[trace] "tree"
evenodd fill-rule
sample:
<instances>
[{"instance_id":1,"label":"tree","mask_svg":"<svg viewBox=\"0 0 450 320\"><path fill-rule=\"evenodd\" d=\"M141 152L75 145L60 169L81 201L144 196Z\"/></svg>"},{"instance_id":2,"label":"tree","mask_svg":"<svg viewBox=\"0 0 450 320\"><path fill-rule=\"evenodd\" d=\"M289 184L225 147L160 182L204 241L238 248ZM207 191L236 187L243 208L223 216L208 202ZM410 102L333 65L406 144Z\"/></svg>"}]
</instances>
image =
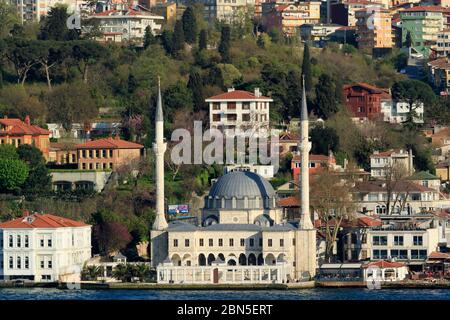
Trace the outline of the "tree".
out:
<instances>
[{"instance_id":1,"label":"tree","mask_svg":"<svg viewBox=\"0 0 450 320\"><path fill-rule=\"evenodd\" d=\"M323 127L314 127L310 132L312 147L311 153L316 154L328 155L330 151L336 153L339 149L339 138L336 132L333 128L327 127L321 128Z\"/></svg>"},{"instance_id":2,"label":"tree","mask_svg":"<svg viewBox=\"0 0 450 320\"><path fill-rule=\"evenodd\" d=\"M144 39L143 43L144 49L146 49L151 45L156 43L156 39L153 34L150 26L147 26L145 29Z\"/></svg>"},{"instance_id":3,"label":"tree","mask_svg":"<svg viewBox=\"0 0 450 320\"><path fill-rule=\"evenodd\" d=\"M218 49L219 52L222 58L222 62L225 63L231 63L231 59L229 50L230 50L231 43L230 45L231 37L231 30L229 26L223 26L221 30L221 36L220 43Z\"/></svg>"},{"instance_id":4,"label":"tree","mask_svg":"<svg viewBox=\"0 0 450 320\"><path fill-rule=\"evenodd\" d=\"M107 52L105 47L94 41L88 40L84 40L82 41L76 41L72 48L72 55L79 63L78 67L83 76L83 82L86 83L88 82L88 72L89 66L94 65L101 59L107 56Z\"/></svg>"},{"instance_id":5,"label":"tree","mask_svg":"<svg viewBox=\"0 0 450 320\"><path fill-rule=\"evenodd\" d=\"M321 228L324 232L326 245L325 256L325 261L330 263L333 256L334 247L343 221L351 221L354 216L354 206L351 197L351 191L353 187L353 182L351 178L343 180L341 176L333 173L331 170L322 170L313 178L311 185L311 205L313 209L318 215L321 224Z\"/></svg>"},{"instance_id":6,"label":"tree","mask_svg":"<svg viewBox=\"0 0 450 320\"><path fill-rule=\"evenodd\" d=\"M118 222L104 222L99 224L94 227L94 237L97 241L98 247L101 253L108 256L113 253L119 250L123 249L129 244L132 239L132 237L127 228L122 224Z\"/></svg>"},{"instance_id":7,"label":"tree","mask_svg":"<svg viewBox=\"0 0 450 320\"><path fill-rule=\"evenodd\" d=\"M182 23L184 34L184 38L187 43L192 44L196 42L198 29L197 31L197 23L195 14L193 9L190 5L184 12L182 16Z\"/></svg>"},{"instance_id":8,"label":"tree","mask_svg":"<svg viewBox=\"0 0 450 320\"><path fill-rule=\"evenodd\" d=\"M86 266L82 269L81 276L82 280L92 281L96 281L99 277L103 277L104 273L104 267L102 266Z\"/></svg>"},{"instance_id":9,"label":"tree","mask_svg":"<svg viewBox=\"0 0 450 320\"><path fill-rule=\"evenodd\" d=\"M400 211L402 211L408 197L408 190L399 190L401 186L406 187L408 189L409 185L404 183L406 178L408 174L408 170L402 163L398 162L387 163L383 168L382 171L381 179L385 190L386 196L383 201L386 209L386 214L389 215L398 206L400 207ZM402 193L406 191L406 194Z\"/></svg>"},{"instance_id":10,"label":"tree","mask_svg":"<svg viewBox=\"0 0 450 320\"><path fill-rule=\"evenodd\" d=\"M14 145L8 144L1 144L0 147L0 159L4 159L15 160L19 158L17 151Z\"/></svg>"},{"instance_id":11,"label":"tree","mask_svg":"<svg viewBox=\"0 0 450 320\"><path fill-rule=\"evenodd\" d=\"M23 186L23 193L27 195L32 195L45 194L51 190L51 177L48 169L45 164L45 159L39 149L31 145L27 144L21 144L17 149L17 154L19 155L19 159L25 162L28 166L29 170L29 174Z\"/></svg>"},{"instance_id":12,"label":"tree","mask_svg":"<svg viewBox=\"0 0 450 320\"><path fill-rule=\"evenodd\" d=\"M174 32L173 31L172 50L172 54L176 54L184 48L185 39L184 37L183 24L181 20L178 20L175 25Z\"/></svg>"},{"instance_id":13,"label":"tree","mask_svg":"<svg viewBox=\"0 0 450 320\"><path fill-rule=\"evenodd\" d=\"M200 32L199 39L199 50L203 50L207 49L207 31L206 29L202 29Z\"/></svg>"},{"instance_id":14,"label":"tree","mask_svg":"<svg viewBox=\"0 0 450 320\"><path fill-rule=\"evenodd\" d=\"M399 102L406 103L409 110L407 118L404 122L410 126L414 126L414 121L417 116L415 110L423 104L425 109L435 101L436 97L431 87L427 84L421 81L417 80L404 80L393 83L395 84L392 87L392 97L395 102Z\"/></svg>"},{"instance_id":15,"label":"tree","mask_svg":"<svg viewBox=\"0 0 450 320\"><path fill-rule=\"evenodd\" d=\"M203 83L202 79L200 75L197 71L193 70L190 74L187 86L191 91L192 93L194 112L203 111L201 110L205 111L207 108L203 91Z\"/></svg>"},{"instance_id":16,"label":"tree","mask_svg":"<svg viewBox=\"0 0 450 320\"><path fill-rule=\"evenodd\" d=\"M172 32L168 30L164 30L161 35L161 39L162 45L165 50L167 54L173 54L173 34Z\"/></svg>"},{"instance_id":17,"label":"tree","mask_svg":"<svg viewBox=\"0 0 450 320\"><path fill-rule=\"evenodd\" d=\"M8 192L15 191L21 187L26 180L28 175L28 168L26 164L21 160L7 159L0 159L0 192Z\"/></svg>"},{"instance_id":18,"label":"tree","mask_svg":"<svg viewBox=\"0 0 450 320\"><path fill-rule=\"evenodd\" d=\"M310 55L309 46L307 42L306 42L304 46L303 56L302 69L302 76L304 76L305 82L305 90L309 92L312 88L312 75L311 66Z\"/></svg>"},{"instance_id":19,"label":"tree","mask_svg":"<svg viewBox=\"0 0 450 320\"><path fill-rule=\"evenodd\" d=\"M51 90L52 88L50 74L50 70L59 64L63 62L65 57L68 55L67 48L65 45L61 45L54 41L39 41L39 45L35 47L38 49L37 54L37 60L41 65L44 69L47 81L48 88Z\"/></svg>"},{"instance_id":20,"label":"tree","mask_svg":"<svg viewBox=\"0 0 450 320\"><path fill-rule=\"evenodd\" d=\"M173 85L168 87L163 94L164 98L164 105L165 113L171 123L173 118L173 116L177 110L185 109L186 110L193 111L193 94L195 89L188 88L188 87L183 81L179 81Z\"/></svg>"},{"instance_id":21,"label":"tree","mask_svg":"<svg viewBox=\"0 0 450 320\"><path fill-rule=\"evenodd\" d=\"M69 17L66 6L60 5L51 8L47 15L44 19L40 30L39 39L44 40L51 40L62 41L73 40L78 38L78 33L74 30L69 30L67 26L67 21Z\"/></svg>"},{"instance_id":22,"label":"tree","mask_svg":"<svg viewBox=\"0 0 450 320\"><path fill-rule=\"evenodd\" d=\"M5 1L0 1L0 39L2 39L9 35L10 32L14 25L18 24L19 22L18 13L17 15L17 10L13 5L8 3Z\"/></svg>"},{"instance_id":23,"label":"tree","mask_svg":"<svg viewBox=\"0 0 450 320\"><path fill-rule=\"evenodd\" d=\"M49 120L57 123L61 123L67 131L71 128L72 123L85 123L90 121L98 115L98 106L96 101L91 94L88 86L81 83L76 84L64 84L51 91L45 98L48 107L49 115Z\"/></svg>"},{"instance_id":24,"label":"tree","mask_svg":"<svg viewBox=\"0 0 450 320\"><path fill-rule=\"evenodd\" d=\"M410 48L411 48L412 44L412 39L410 31L407 31L406 37L405 40L405 47Z\"/></svg>"},{"instance_id":25,"label":"tree","mask_svg":"<svg viewBox=\"0 0 450 320\"><path fill-rule=\"evenodd\" d=\"M323 74L319 77L319 81L315 88L316 98L314 106L315 112L318 116L325 120L338 111L338 108L336 96L337 89L335 84L332 79L328 74ZM305 87L306 85L306 76L305 78Z\"/></svg>"},{"instance_id":26,"label":"tree","mask_svg":"<svg viewBox=\"0 0 450 320\"><path fill-rule=\"evenodd\" d=\"M5 54L7 58L14 66L16 71L17 79L17 83L24 85L27 78L29 72L33 67L39 63L37 52L39 46L38 42L21 39L10 38L6 40L7 46L6 52Z\"/></svg>"}]
</instances>

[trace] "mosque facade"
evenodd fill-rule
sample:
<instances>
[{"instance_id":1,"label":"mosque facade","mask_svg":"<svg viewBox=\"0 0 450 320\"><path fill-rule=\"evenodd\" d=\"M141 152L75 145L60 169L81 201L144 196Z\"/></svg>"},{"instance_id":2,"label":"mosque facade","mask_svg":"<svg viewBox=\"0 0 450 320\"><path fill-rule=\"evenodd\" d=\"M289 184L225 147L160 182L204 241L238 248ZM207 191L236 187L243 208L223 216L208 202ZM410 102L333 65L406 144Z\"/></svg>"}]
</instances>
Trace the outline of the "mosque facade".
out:
<instances>
[{"instance_id":1,"label":"mosque facade","mask_svg":"<svg viewBox=\"0 0 450 320\"><path fill-rule=\"evenodd\" d=\"M302 168L301 184L302 188L301 201L307 205L301 209L300 220L295 222L286 221L281 208L277 207L277 195L270 183L258 174L247 171L231 171L220 177L212 186L209 193L205 198L202 213L201 225L195 225L177 221L167 223L165 218L164 203L164 157L165 145L163 137L162 102L159 91L156 118L156 139L155 143L157 196L156 217L150 236L151 263L157 270L157 279L159 283L277 283L292 282L312 279L316 272L316 231L312 224L309 208L309 181L308 168ZM303 91L300 150L303 156L302 166L307 166L309 153L311 147L308 136L308 124L305 92Z\"/></svg>"}]
</instances>

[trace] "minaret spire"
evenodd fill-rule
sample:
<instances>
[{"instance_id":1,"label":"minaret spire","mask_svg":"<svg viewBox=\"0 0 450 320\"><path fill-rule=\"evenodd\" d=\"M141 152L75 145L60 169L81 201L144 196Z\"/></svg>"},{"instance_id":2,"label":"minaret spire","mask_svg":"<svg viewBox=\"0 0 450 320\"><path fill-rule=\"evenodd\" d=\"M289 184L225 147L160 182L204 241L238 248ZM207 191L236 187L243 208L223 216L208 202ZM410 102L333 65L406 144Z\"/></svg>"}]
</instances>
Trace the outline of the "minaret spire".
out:
<instances>
[{"instance_id":1,"label":"minaret spire","mask_svg":"<svg viewBox=\"0 0 450 320\"><path fill-rule=\"evenodd\" d=\"M156 109L155 124L155 141L153 145L153 149L155 153L156 161L156 215L155 220L153 226L153 230L165 230L168 226L165 216L164 189L164 154L166 150L166 143L164 142L163 131L164 122L163 118L162 103L160 83L160 78L158 75L158 96Z\"/></svg>"},{"instance_id":2,"label":"minaret spire","mask_svg":"<svg viewBox=\"0 0 450 320\"><path fill-rule=\"evenodd\" d=\"M300 140L299 149L301 153L301 174L300 178L301 182L301 214L299 224L299 229L308 230L314 228L311 219L310 215L309 194L310 191L309 186L309 153L311 149L311 143L309 140L309 126L307 106L306 98L304 74L302 77L302 94L301 117L301 133Z\"/></svg>"}]
</instances>

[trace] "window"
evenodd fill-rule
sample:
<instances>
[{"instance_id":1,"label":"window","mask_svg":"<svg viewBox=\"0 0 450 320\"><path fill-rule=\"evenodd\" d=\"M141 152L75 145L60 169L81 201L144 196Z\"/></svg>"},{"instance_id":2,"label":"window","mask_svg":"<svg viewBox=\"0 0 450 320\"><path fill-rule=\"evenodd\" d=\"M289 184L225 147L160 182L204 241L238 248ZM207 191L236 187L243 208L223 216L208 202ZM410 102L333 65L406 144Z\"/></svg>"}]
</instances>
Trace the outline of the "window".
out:
<instances>
[{"instance_id":1,"label":"window","mask_svg":"<svg viewBox=\"0 0 450 320\"><path fill-rule=\"evenodd\" d=\"M263 245L263 239L261 238L259 238L259 246L262 247Z\"/></svg>"},{"instance_id":2,"label":"window","mask_svg":"<svg viewBox=\"0 0 450 320\"><path fill-rule=\"evenodd\" d=\"M49 260L48 263L48 268L51 269L52 269L52 260Z\"/></svg>"},{"instance_id":3,"label":"window","mask_svg":"<svg viewBox=\"0 0 450 320\"><path fill-rule=\"evenodd\" d=\"M218 242L219 246L222 247L223 245L223 239L219 239Z\"/></svg>"},{"instance_id":4,"label":"window","mask_svg":"<svg viewBox=\"0 0 450 320\"><path fill-rule=\"evenodd\" d=\"M403 246L404 240L403 236L394 236L394 245L396 245Z\"/></svg>"},{"instance_id":5,"label":"window","mask_svg":"<svg viewBox=\"0 0 450 320\"><path fill-rule=\"evenodd\" d=\"M189 247L190 244L189 239L185 239L185 247Z\"/></svg>"},{"instance_id":6,"label":"window","mask_svg":"<svg viewBox=\"0 0 450 320\"><path fill-rule=\"evenodd\" d=\"M255 239L251 238L250 237L249 242L250 247L254 247L254 240Z\"/></svg>"},{"instance_id":7,"label":"window","mask_svg":"<svg viewBox=\"0 0 450 320\"><path fill-rule=\"evenodd\" d=\"M214 114L212 115L213 119L213 122L218 122L222 119L221 118L220 114Z\"/></svg>"},{"instance_id":8,"label":"window","mask_svg":"<svg viewBox=\"0 0 450 320\"><path fill-rule=\"evenodd\" d=\"M44 239L40 239L40 247L44 247Z\"/></svg>"},{"instance_id":9,"label":"window","mask_svg":"<svg viewBox=\"0 0 450 320\"><path fill-rule=\"evenodd\" d=\"M11 234L9 237L9 247L13 247L13 237Z\"/></svg>"},{"instance_id":10,"label":"window","mask_svg":"<svg viewBox=\"0 0 450 320\"><path fill-rule=\"evenodd\" d=\"M234 246L234 239L229 239L229 246L232 247Z\"/></svg>"},{"instance_id":11,"label":"window","mask_svg":"<svg viewBox=\"0 0 450 320\"><path fill-rule=\"evenodd\" d=\"M203 247L204 245L204 239L199 239L199 246Z\"/></svg>"},{"instance_id":12,"label":"window","mask_svg":"<svg viewBox=\"0 0 450 320\"><path fill-rule=\"evenodd\" d=\"M237 109L236 108L236 103L234 102L228 102L227 104L227 108L233 110Z\"/></svg>"},{"instance_id":13,"label":"window","mask_svg":"<svg viewBox=\"0 0 450 320\"><path fill-rule=\"evenodd\" d=\"M373 250L373 259L387 259L387 250Z\"/></svg>"},{"instance_id":14,"label":"window","mask_svg":"<svg viewBox=\"0 0 450 320\"><path fill-rule=\"evenodd\" d=\"M14 267L13 257L9 257L9 268L11 269L15 268Z\"/></svg>"},{"instance_id":15,"label":"window","mask_svg":"<svg viewBox=\"0 0 450 320\"><path fill-rule=\"evenodd\" d=\"M52 239L48 239L48 247L52 247Z\"/></svg>"},{"instance_id":16,"label":"window","mask_svg":"<svg viewBox=\"0 0 450 320\"><path fill-rule=\"evenodd\" d=\"M19 257L21 256L17 257L17 268L20 269L21 269L21 257Z\"/></svg>"},{"instance_id":17,"label":"window","mask_svg":"<svg viewBox=\"0 0 450 320\"><path fill-rule=\"evenodd\" d=\"M25 235L25 247L28 248L29 246L29 236L27 235Z\"/></svg>"},{"instance_id":18,"label":"window","mask_svg":"<svg viewBox=\"0 0 450 320\"><path fill-rule=\"evenodd\" d=\"M237 119L237 114L229 114L225 115L227 116L227 121L236 121Z\"/></svg>"},{"instance_id":19,"label":"window","mask_svg":"<svg viewBox=\"0 0 450 320\"><path fill-rule=\"evenodd\" d=\"M403 250L393 249L390 254L391 258L394 258L404 260L408 259L407 252L407 250Z\"/></svg>"},{"instance_id":20,"label":"window","mask_svg":"<svg viewBox=\"0 0 450 320\"><path fill-rule=\"evenodd\" d=\"M178 247L178 239L174 239L173 241L173 245L174 247Z\"/></svg>"},{"instance_id":21,"label":"window","mask_svg":"<svg viewBox=\"0 0 450 320\"><path fill-rule=\"evenodd\" d=\"M272 239L268 239L268 247L272 247Z\"/></svg>"},{"instance_id":22,"label":"window","mask_svg":"<svg viewBox=\"0 0 450 320\"><path fill-rule=\"evenodd\" d=\"M213 103L212 105L212 109L215 110L220 110L220 103Z\"/></svg>"},{"instance_id":23,"label":"window","mask_svg":"<svg viewBox=\"0 0 450 320\"><path fill-rule=\"evenodd\" d=\"M423 237L421 236L413 236L413 243L415 246L419 246L423 245Z\"/></svg>"},{"instance_id":24,"label":"window","mask_svg":"<svg viewBox=\"0 0 450 320\"><path fill-rule=\"evenodd\" d=\"M387 236L373 236L373 245L387 245Z\"/></svg>"},{"instance_id":25,"label":"window","mask_svg":"<svg viewBox=\"0 0 450 320\"><path fill-rule=\"evenodd\" d=\"M213 239L209 239L209 246L212 247L213 245Z\"/></svg>"},{"instance_id":26,"label":"window","mask_svg":"<svg viewBox=\"0 0 450 320\"><path fill-rule=\"evenodd\" d=\"M242 114L242 121L250 121L250 114Z\"/></svg>"},{"instance_id":27,"label":"window","mask_svg":"<svg viewBox=\"0 0 450 320\"><path fill-rule=\"evenodd\" d=\"M113 151L111 148L109 151L109 157L112 158L113 156Z\"/></svg>"},{"instance_id":28,"label":"window","mask_svg":"<svg viewBox=\"0 0 450 320\"><path fill-rule=\"evenodd\" d=\"M296 243L295 238L292 238L292 244L294 247Z\"/></svg>"},{"instance_id":29,"label":"window","mask_svg":"<svg viewBox=\"0 0 450 320\"><path fill-rule=\"evenodd\" d=\"M250 108L250 102L242 102L242 110L249 110Z\"/></svg>"},{"instance_id":30,"label":"window","mask_svg":"<svg viewBox=\"0 0 450 320\"><path fill-rule=\"evenodd\" d=\"M427 258L427 250L411 250L411 259L414 260L422 260Z\"/></svg>"},{"instance_id":31,"label":"window","mask_svg":"<svg viewBox=\"0 0 450 320\"><path fill-rule=\"evenodd\" d=\"M284 247L284 239L280 239L280 247Z\"/></svg>"},{"instance_id":32,"label":"window","mask_svg":"<svg viewBox=\"0 0 450 320\"><path fill-rule=\"evenodd\" d=\"M21 236L19 235L17 235L17 247L21 247Z\"/></svg>"},{"instance_id":33,"label":"window","mask_svg":"<svg viewBox=\"0 0 450 320\"><path fill-rule=\"evenodd\" d=\"M45 268L45 263L43 259L40 261L40 268L43 269Z\"/></svg>"},{"instance_id":34,"label":"window","mask_svg":"<svg viewBox=\"0 0 450 320\"><path fill-rule=\"evenodd\" d=\"M245 240L246 239L242 238L240 240L240 246L245 246Z\"/></svg>"}]
</instances>

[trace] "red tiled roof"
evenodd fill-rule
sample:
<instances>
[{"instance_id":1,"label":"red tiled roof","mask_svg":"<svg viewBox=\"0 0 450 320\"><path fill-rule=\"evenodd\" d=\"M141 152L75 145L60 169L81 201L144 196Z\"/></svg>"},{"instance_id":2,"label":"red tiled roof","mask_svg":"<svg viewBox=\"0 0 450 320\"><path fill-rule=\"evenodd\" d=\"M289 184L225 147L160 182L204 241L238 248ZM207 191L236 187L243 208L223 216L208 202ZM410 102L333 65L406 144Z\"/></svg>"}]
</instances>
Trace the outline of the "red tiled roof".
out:
<instances>
[{"instance_id":1,"label":"red tiled roof","mask_svg":"<svg viewBox=\"0 0 450 320\"><path fill-rule=\"evenodd\" d=\"M365 228L370 227L375 227L380 226L382 225L381 220L375 217L370 217L367 216L363 217L359 217L355 219L351 220L347 220L345 219L341 221L340 227L350 228L357 227ZM320 220L316 220L315 222L315 226L316 228L325 227L325 223L321 222ZM335 226L336 222L335 220L330 220L328 223L329 226Z\"/></svg>"},{"instance_id":2,"label":"red tiled roof","mask_svg":"<svg viewBox=\"0 0 450 320\"><path fill-rule=\"evenodd\" d=\"M438 6L416 6L414 7L406 9L405 9L401 12L417 12L426 11L441 12L445 11L445 8Z\"/></svg>"},{"instance_id":3,"label":"red tiled roof","mask_svg":"<svg viewBox=\"0 0 450 320\"><path fill-rule=\"evenodd\" d=\"M398 262L393 262L381 260L380 261L370 262L362 266L364 268L374 267L385 268L395 268L404 267L405 265L405 264Z\"/></svg>"},{"instance_id":4,"label":"red tiled roof","mask_svg":"<svg viewBox=\"0 0 450 320\"><path fill-rule=\"evenodd\" d=\"M436 192L435 190L415 183L407 181L398 181L393 183L392 190L394 192ZM354 191L367 193L374 192L386 192L387 187L385 181L364 181L362 182L356 182L354 189Z\"/></svg>"},{"instance_id":5,"label":"red tiled roof","mask_svg":"<svg viewBox=\"0 0 450 320\"><path fill-rule=\"evenodd\" d=\"M227 92L207 98L206 100L258 100L271 100L273 99L264 96L256 97L254 93L242 90L235 90L233 91Z\"/></svg>"},{"instance_id":6,"label":"red tiled roof","mask_svg":"<svg viewBox=\"0 0 450 320\"><path fill-rule=\"evenodd\" d=\"M70 219L57 216L50 214L32 214L34 215L26 216L9 221L0 223L0 229L27 228L53 228L76 227L84 227L89 225L82 222L75 221ZM28 218L30 219L28 222Z\"/></svg>"},{"instance_id":7,"label":"red tiled roof","mask_svg":"<svg viewBox=\"0 0 450 320\"><path fill-rule=\"evenodd\" d=\"M408 153L404 151L403 152L402 154L400 151L400 149L391 149L386 151L375 153L372 154L371 157L388 157L395 153L397 154L401 154L405 156L408 156Z\"/></svg>"},{"instance_id":8,"label":"red tiled roof","mask_svg":"<svg viewBox=\"0 0 450 320\"><path fill-rule=\"evenodd\" d=\"M10 129L5 131L4 132L0 131L0 135L5 133L9 135L49 135L50 133L49 131L34 125L29 124L19 119L9 118L0 118L0 125L10 127Z\"/></svg>"},{"instance_id":9,"label":"red tiled roof","mask_svg":"<svg viewBox=\"0 0 450 320\"><path fill-rule=\"evenodd\" d=\"M288 197L282 198L278 200L278 205L282 207L300 207L300 199L296 196L292 196Z\"/></svg>"},{"instance_id":10,"label":"red tiled roof","mask_svg":"<svg viewBox=\"0 0 450 320\"><path fill-rule=\"evenodd\" d=\"M144 147L143 145L121 139L117 137L115 138L109 137L101 139L89 141L85 143L76 145L75 148L78 149L98 149L96 148L103 149L140 149Z\"/></svg>"},{"instance_id":11,"label":"red tiled roof","mask_svg":"<svg viewBox=\"0 0 450 320\"><path fill-rule=\"evenodd\" d=\"M382 89L364 82L359 82L354 84L348 85L344 85L343 88L344 90L350 88L359 86L371 92L372 93L376 93L380 94L384 92L383 91Z\"/></svg>"},{"instance_id":12,"label":"red tiled roof","mask_svg":"<svg viewBox=\"0 0 450 320\"><path fill-rule=\"evenodd\" d=\"M309 156L309 160L312 161L321 162L325 162L329 161L329 157L325 155L320 155L310 154ZM295 155L292 160L293 161L301 161L301 155Z\"/></svg>"},{"instance_id":13,"label":"red tiled roof","mask_svg":"<svg viewBox=\"0 0 450 320\"><path fill-rule=\"evenodd\" d=\"M439 252L435 252L435 251L431 253L430 254L428 258L431 259L450 259L450 253Z\"/></svg>"},{"instance_id":14,"label":"red tiled roof","mask_svg":"<svg viewBox=\"0 0 450 320\"><path fill-rule=\"evenodd\" d=\"M298 140L300 139L299 135L294 133L288 132L284 132L280 134L280 138L279 139L280 141L293 140Z\"/></svg>"}]
</instances>

